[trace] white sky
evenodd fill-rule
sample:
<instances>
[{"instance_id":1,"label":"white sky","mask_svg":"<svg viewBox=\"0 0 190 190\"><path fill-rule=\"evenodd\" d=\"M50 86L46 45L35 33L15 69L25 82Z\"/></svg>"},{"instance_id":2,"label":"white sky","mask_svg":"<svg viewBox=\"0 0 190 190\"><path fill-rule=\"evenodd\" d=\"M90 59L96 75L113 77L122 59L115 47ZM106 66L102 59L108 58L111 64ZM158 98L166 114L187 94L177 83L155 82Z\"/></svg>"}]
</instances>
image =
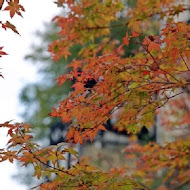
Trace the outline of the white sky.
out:
<instances>
[{"instance_id":1,"label":"white sky","mask_svg":"<svg viewBox=\"0 0 190 190\"><path fill-rule=\"evenodd\" d=\"M53 2L53 0L20 0L20 2L24 7L27 12L23 13L24 18L16 16L12 19L12 23L16 26L21 36L17 35L10 31L5 32L0 28L0 46L4 46L3 50L10 54L0 59L0 66L4 79L0 79L0 123L14 119L15 122L20 122L21 120L18 115L20 106L18 102L18 95L22 86L28 82L37 80L35 68L31 65L27 63L22 58L29 52L29 48L32 43L35 39L33 33L37 30L43 28L43 21L50 21L56 14L59 10ZM22 186L14 180L13 180L11 176L16 173L16 166L8 162L0 163L0 189L5 190L25 190L30 189L25 186ZM0 129L0 148L2 148L6 145L7 139L5 138L6 134L6 130ZM0 20L10 19L7 11L2 11L4 12L0 12Z\"/></svg>"}]
</instances>

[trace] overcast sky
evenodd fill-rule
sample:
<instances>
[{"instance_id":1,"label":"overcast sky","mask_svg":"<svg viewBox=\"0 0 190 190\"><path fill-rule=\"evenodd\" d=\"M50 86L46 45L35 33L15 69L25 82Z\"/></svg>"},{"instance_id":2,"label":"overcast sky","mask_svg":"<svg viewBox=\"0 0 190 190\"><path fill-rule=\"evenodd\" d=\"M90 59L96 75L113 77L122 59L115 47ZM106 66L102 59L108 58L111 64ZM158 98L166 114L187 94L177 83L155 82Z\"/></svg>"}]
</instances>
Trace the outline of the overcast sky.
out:
<instances>
[{"instance_id":1,"label":"overcast sky","mask_svg":"<svg viewBox=\"0 0 190 190\"><path fill-rule=\"evenodd\" d=\"M10 20L17 28L21 36L17 35L10 31L5 32L0 28L0 47L4 45L4 51L6 51L9 55L0 58L0 66L4 79L0 79L0 123L11 120L18 122L22 121L18 115L20 108L18 97L20 90L27 82L31 82L37 80L35 67L22 59L29 51L29 47L35 39L34 33L35 31L43 28L43 23L46 21L50 21L56 14L59 10L53 2L53 0L20 0L20 2L24 7L26 11L23 15L24 19L16 15L13 19L10 19L7 11L0 12L0 16L1 20ZM16 166L8 162L0 163L0 189L5 190L28 190L29 188L22 186L14 180L13 180L11 176L16 173ZM6 134L5 130L0 129L0 148L2 148L6 145L7 139L5 138Z\"/></svg>"}]
</instances>

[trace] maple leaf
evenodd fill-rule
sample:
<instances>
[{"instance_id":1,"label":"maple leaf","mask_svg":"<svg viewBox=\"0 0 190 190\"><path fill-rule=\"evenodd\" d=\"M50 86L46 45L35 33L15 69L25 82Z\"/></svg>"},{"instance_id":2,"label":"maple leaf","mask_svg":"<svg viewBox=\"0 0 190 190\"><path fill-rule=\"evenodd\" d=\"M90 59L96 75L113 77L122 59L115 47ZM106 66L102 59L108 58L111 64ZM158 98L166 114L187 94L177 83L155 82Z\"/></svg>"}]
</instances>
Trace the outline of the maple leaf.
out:
<instances>
[{"instance_id":1,"label":"maple leaf","mask_svg":"<svg viewBox=\"0 0 190 190\"><path fill-rule=\"evenodd\" d=\"M70 114L69 114L66 112L62 112L62 114L60 115L63 122L68 122L68 124L71 120ZM57 116L58 116L58 115L57 114Z\"/></svg>"},{"instance_id":2,"label":"maple leaf","mask_svg":"<svg viewBox=\"0 0 190 190\"><path fill-rule=\"evenodd\" d=\"M8 11L10 11L10 17L12 18L15 14L15 13L22 17L21 11L25 11L23 6L19 4L19 0L16 0L8 2L8 6L4 8L6 9L3 10Z\"/></svg>"},{"instance_id":3,"label":"maple leaf","mask_svg":"<svg viewBox=\"0 0 190 190\"><path fill-rule=\"evenodd\" d=\"M54 166L55 166L56 162L57 164L58 158L57 156L56 153L52 152L49 152L49 156L46 158L50 161L51 161Z\"/></svg>"},{"instance_id":4,"label":"maple leaf","mask_svg":"<svg viewBox=\"0 0 190 190\"><path fill-rule=\"evenodd\" d=\"M0 0L0 10L1 10L4 3L4 0Z\"/></svg>"},{"instance_id":5,"label":"maple leaf","mask_svg":"<svg viewBox=\"0 0 190 190\"><path fill-rule=\"evenodd\" d=\"M148 46L148 51L151 52L152 50L159 51L160 51L160 45L157 43L151 41Z\"/></svg>"},{"instance_id":6,"label":"maple leaf","mask_svg":"<svg viewBox=\"0 0 190 190\"><path fill-rule=\"evenodd\" d=\"M19 34L19 33L14 25L12 24L8 21L5 22L7 23L2 24L2 28L4 28L6 30L8 28L12 30L14 32L18 34Z\"/></svg>"},{"instance_id":7,"label":"maple leaf","mask_svg":"<svg viewBox=\"0 0 190 190\"><path fill-rule=\"evenodd\" d=\"M63 0L59 0L53 3L57 4L57 7L60 7L64 5L64 1Z\"/></svg>"},{"instance_id":8,"label":"maple leaf","mask_svg":"<svg viewBox=\"0 0 190 190\"><path fill-rule=\"evenodd\" d=\"M106 131L108 130L104 127L106 126L101 125L97 127L99 128L98 129L105 131Z\"/></svg>"},{"instance_id":9,"label":"maple leaf","mask_svg":"<svg viewBox=\"0 0 190 190\"><path fill-rule=\"evenodd\" d=\"M74 127L70 126L68 131L66 135L66 139L69 141L70 140L74 137L75 129Z\"/></svg>"},{"instance_id":10,"label":"maple leaf","mask_svg":"<svg viewBox=\"0 0 190 190\"><path fill-rule=\"evenodd\" d=\"M143 75L150 75L150 71L145 71L144 70Z\"/></svg>"},{"instance_id":11,"label":"maple leaf","mask_svg":"<svg viewBox=\"0 0 190 190\"><path fill-rule=\"evenodd\" d=\"M133 30L131 32L133 37L139 37L137 36L141 35Z\"/></svg>"},{"instance_id":12,"label":"maple leaf","mask_svg":"<svg viewBox=\"0 0 190 190\"><path fill-rule=\"evenodd\" d=\"M6 52L2 51L3 47L0 47L0 57L2 57L2 55L8 55Z\"/></svg>"},{"instance_id":13,"label":"maple leaf","mask_svg":"<svg viewBox=\"0 0 190 190\"><path fill-rule=\"evenodd\" d=\"M75 131L74 134L74 142L76 143L80 143L82 146L83 142L83 139L79 131Z\"/></svg>"},{"instance_id":14,"label":"maple leaf","mask_svg":"<svg viewBox=\"0 0 190 190\"><path fill-rule=\"evenodd\" d=\"M128 46L129 44L130 39L127 32L126 35L123 39L123 44L124 44Z\"/></svg>"},{"instance_id":15,"label":"maple leaf","mask_svg":"<svg viewBox=\"0 0 190 190\"><path fill-rule=\"evenodd\" d=\"M58 115L57 110L53 107L52 106L52 111L49 115L53 117L57 117Z\"/></svg>"},{"instance_id":16,"label":"maple leaf","mask_svg":"<svg viewBox=\"0 0 190 190\"><path fill-rule=\"evenodd\" d=\"M75 88L75 91L80 92L84 92L85 88L84 89L84 84L80 82L77 82L71 86Z\"/></svg>"},{"instance_id":17,"label":"maple leaf","mask_svg":"<svg viewBox=\"0 0 190 190\"><path fill-rule=\"evenodd\" d=\"M63 76L61 76L56 79L58 85L60 86L66 82L67 78L65 75Z\"/></svg>"},{"instance_id":18,"label":"maple leaf","mask_svg":"<svg viewBox=\"0 0 190 190\"><path fill-rule=\"evenodd\" d=\"M78 158L78 152L72 148L70 147L65 149L64 148L64 152L68 152Z\"/></svg>"},{"instance_id":19,"label":"maple leaf","mask_svg":"<svg viewBox=\"0 0 190 190\"><path fill-rule=\"evenodd\" d=\"M38 176L37 177L39 180L42 175L42 167L40 166L35 166L34 169L35 169L34 176Z\"/></svg>"}]
</instances>

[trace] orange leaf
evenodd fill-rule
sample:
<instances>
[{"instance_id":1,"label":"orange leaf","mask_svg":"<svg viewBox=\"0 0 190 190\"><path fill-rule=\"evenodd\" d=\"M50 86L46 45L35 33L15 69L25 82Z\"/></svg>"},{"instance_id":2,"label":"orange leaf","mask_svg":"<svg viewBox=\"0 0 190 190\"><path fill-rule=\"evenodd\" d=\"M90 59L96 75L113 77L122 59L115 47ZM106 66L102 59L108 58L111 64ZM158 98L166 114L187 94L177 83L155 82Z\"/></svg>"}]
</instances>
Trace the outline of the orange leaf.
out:
<instances>
[{"instance_id":1,"label":"orange leaf","mask_svg":"<svg viewBox=\"0 0 190 190\"><path fill-rule=\"evenodd\" d=\"M84 88L85 90L84 85L85 84L79 83L81 82L77 82L73 85L71 86L74 87L76 91L83 92L84 92Z\"/></svg>"},{"instance_id":2,"label":"orange leaf","mask_svg":"<svg viewBox=\"0 0 190 190\"><path fill-rule=\"evenodd\" d=\"M140 34L134 31L132 31L132 36L134 37L138 37Z\"/></svg>"},{"instance_id":3,"label":"orange leaf","mask_svg":"<svg viewBox=\"0 0 190 190\"><path fill-rule=\"evenodd\" d=\"M66 139L69 140L71 140L72 139L74 135L75 129L74 127L70 127L66 135Z\"/></svg>"},{"instance_id":4,"label":"orange leaf","mask_svg":"<svg viewBox=\"0 0 190 190\"><path fill-rule=\"evenodd\" d=\"M59 116L58 115L57 111L53 106L52 109L52 113L51 111L50 116L55 117Z\"/></svg>"},{"instance_id":5,"label":"orange leaf","mask_svg":"<svg viewBox=\"0 0 190 190\"><path fill-rule=\"evenodd\" d=\"M83 144L83 140L79 132L77 131L75 131L74 134L74 142L77 143Z\"/></svg>"},{"instance_id":6,"label":"orange leaf","mask_svg":"<svg viewBox=\"0 0 190 190\"><path fill-rule=\"evenodd\" d=\"M123 43L128 46L129 45L129 41L130 39L128 35L128 33L126 33L126 35L123 39Z\"/></svg>"},{"instance_id":7,"label":"orange leaf","mask_svg":"<svg viewBox=\"0 0 190 190\"><path fill-rule=\"evenodd\" d=\"M107 131L107 129L102 125L101 125L97 128L101 130Z\"/></svg>"},{"instance_id":8,"label":"orange leaf","mask_svg":"<svg viewBox=\"0 0 190 190\"><path fill-rule=\"evenodd\" d=\"M149 44L148 49L149 53L150 52L153 50L160 51L160 45L157 43L151 41Z\"/></svg>"}]
</instances>

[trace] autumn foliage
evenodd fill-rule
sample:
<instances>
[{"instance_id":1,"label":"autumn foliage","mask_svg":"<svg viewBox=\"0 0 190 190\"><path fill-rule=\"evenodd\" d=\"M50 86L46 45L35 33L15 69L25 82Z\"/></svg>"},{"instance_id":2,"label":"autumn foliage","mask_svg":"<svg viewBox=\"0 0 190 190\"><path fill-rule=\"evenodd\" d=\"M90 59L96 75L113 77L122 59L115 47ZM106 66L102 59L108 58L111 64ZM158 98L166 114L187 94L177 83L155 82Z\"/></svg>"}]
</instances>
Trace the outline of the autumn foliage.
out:
<instances>
[{"instance_id":1,"label":"autumn foliage","mask_svg":"<svg viewBox=\"0 0 190 190\"><path fill-rule=\"evenodd\" d=\"M59 102L59 106L52 109L51 117L60 117L63 122L72 122L66 135L67 141L74 144L82 144L89 139L92 143L100 130L106 130L105 125L109 119L116 117L117 121L114 127L121 131L135 134L139 132L143 126L151 127L154 123L155 114L169 103L175 104L177 96L190 93L189 85L190 65L189 61L190 53L190 27L186 22L178 21L177 17L180 13L190 10L188 6L182 3L177 5L173 0L138 0L135 7L131 8L121 0L108 0L104 1L94 0L83 0L79 2L72 0L57 0L58 7L67 6L68 12L66 16L56 16L53 20L59 27L59 38L50 44L48 48L52 59L57 60L63 57L67 58L70 54L70 48L77 44L81 46L78 56L68 65L69 71L58 77L56 81L59 86L69 80L73 82L72 89L67 98ZM0 157L2 162L7 159L11 162L16 159L24 166L32 164L35 170L34 174L38 179L48 175L49 179L38 186L43 189L148 189L158 171L168 171L159 189L167 189L164 184L167 180L168 189L175 189L190 183L190 172L189 163L190 143L188 138L182 139L163 146L151 143L143 147L135 144L126 148L126 155L133 154L132 158L138 162L132 177L128 177L130 167L126 166L121 169L112 168L109 172L104 172L80 159L77 152L73 149L73 145L68 148L64 148L63 144L43 149L32 141L31 128L28 124L13 124L6 122L0 126L8 128L8 134L10 138L7 149L1 150ZM24 9L17 0L7 2L8 6L3 9L10 12L11 19L16 14L20 15ZM75 156L77 163L68 169L59 164L58 160L66 160L65 156L68 152ZM116 28L122 29L129 28L122 41L118 41L116 37L110 37L111 29ZM189 125L188 110L181 117L177 127ZM135 44L137 48L131 56L126 56L126 49L131 44ZM9 22L4 23L0 22L3 29L9 28L18 33L15 27ZM159 35L153 30L155 23L161 27ZM171 128L171 119L166 119L162 122ZM93 79L96 84L89 88L87 84ZM165 115L169 116L176 111L171 108ZM0 47L0 56L7 54ZM181 102L182 108L186 105ZM17 149L12 150L15 146Z\"/></svg>"}]
</instances>

